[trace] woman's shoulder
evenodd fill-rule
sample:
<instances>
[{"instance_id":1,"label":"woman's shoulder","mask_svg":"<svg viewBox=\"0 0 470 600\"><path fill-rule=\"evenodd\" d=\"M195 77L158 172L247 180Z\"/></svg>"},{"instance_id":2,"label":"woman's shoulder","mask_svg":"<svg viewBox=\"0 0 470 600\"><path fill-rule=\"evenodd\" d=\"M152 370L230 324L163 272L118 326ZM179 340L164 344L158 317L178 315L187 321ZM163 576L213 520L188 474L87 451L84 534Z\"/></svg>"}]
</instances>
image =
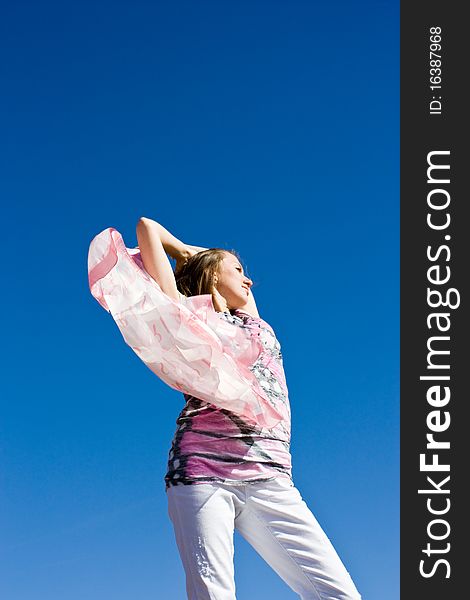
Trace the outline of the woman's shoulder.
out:
<instances>
[{"instance_id":1,"label":"woman's shoulder","mask_svg":"<svg viewBox=\"0 0 470 600\"><path fill-rule=\"evenodd\" d=\"M272 326L269 323L259 316L255 316L251 314L240 309L235 309L233 314L245 324L249 326L256 327L264 329L268 329L274 333Z\"/></svg>"},{"instance_id":2,"label":"woman's shoulder","mask_svg":"<svg viewBox=\"0 0 470 600\"><path fill-rule=\"evenodd\" d=\"M238 316L248 318L254 320L262 320L258 313L250 312L246 310L238 309L234 309L232 313Z\"/></svg>"}]
</instances>

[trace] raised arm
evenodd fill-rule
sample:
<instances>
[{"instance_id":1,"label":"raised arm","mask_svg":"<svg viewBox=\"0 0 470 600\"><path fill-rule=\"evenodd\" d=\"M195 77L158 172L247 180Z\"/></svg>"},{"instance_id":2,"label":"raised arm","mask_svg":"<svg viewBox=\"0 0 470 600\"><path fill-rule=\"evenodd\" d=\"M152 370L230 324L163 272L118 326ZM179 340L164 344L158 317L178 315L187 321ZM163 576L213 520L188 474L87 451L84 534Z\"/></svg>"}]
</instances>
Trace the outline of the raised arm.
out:
<instances>
[{"instance_id":1,"label":"raised arm","mask_svg":"<svg viewBox=\"0 0 470 600\"><path fill-rule=\"evenodd\" d=\"M157 282L164 293L174 300L179 301L179 294L176 284L173 270L167 254L176 260L177 267L194 253L194 247L189 246L180 241L159 223L146 217L141 217L138 222L136 229L138 243L143 264L149 275Z\"/></svg>"},{"instance_id":2,"label":"raised arm","mask_svg":"<svg viewBox=\"0 0 470 600\"><path fill-rule=\"evenodd\" d=\"M180 299L172 267L167 255L176 260L176 270L190 257L206 248L186 244L179 240L160 224L152 219L141 217L138 222L136 229L138 244L143 264L148 274L157 282L164 293L175 301L179 301ZM227 310L226 300L214 289L212 293L213 305L218 312ZM259 315L251 289L246 305L241 308L256 318Z\"/></svg>"}]
</instances>

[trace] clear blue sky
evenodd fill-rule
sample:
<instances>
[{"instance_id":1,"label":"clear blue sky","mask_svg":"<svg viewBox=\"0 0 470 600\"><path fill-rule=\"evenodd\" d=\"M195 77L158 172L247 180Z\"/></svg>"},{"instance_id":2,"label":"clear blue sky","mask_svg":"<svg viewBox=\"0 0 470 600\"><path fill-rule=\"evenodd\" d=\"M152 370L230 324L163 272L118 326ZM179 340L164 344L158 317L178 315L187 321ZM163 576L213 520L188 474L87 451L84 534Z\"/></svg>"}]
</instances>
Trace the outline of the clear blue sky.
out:
<instances>
[{"instance_id":1,"label":"clear blue sky","mask_svg":"<svg viewBox=\"0 0 470 600\"><path fill-rule=\"evenodd\" d=\"M129 246L136 245L135 223L142 214L158 220L187 243L238 249L255 283L253 290L262 316L273 326L281 343L291 400L293 473L295 483L341 555L365 600L397 600L399 575L399 70L399 2L260 1L52 1L4 3L0 28L1 74L0 119L3 270L1 452L0 595L7 600L137 600L184 599L184 577L167 512L163 476L182 396L159 381L125 345L113 320L88 293L86 263L89 241L105 227L116 226ZM286 600L297 597L238 535L235 558L238 599Z\"/></svg>"}]
</instances>

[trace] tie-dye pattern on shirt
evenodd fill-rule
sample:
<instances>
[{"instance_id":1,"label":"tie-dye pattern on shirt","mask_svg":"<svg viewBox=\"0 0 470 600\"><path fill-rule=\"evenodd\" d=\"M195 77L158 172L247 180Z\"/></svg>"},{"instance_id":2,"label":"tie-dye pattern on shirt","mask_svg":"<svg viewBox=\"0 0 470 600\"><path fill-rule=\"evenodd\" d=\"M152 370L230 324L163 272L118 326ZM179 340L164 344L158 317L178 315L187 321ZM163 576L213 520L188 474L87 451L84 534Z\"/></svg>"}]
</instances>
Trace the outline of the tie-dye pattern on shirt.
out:
<instances>
[{"instance_id":1,"label":"tie-dye pattern on shirt","mask_svg":"<svg viewBox=\"0 0 470 600\"><path fill-rule=\"evenodd\" d=\"M243 484L283 477L291 479L290 430L290 408L280 345L270 325L260 318L255 318L237 309L233 315L227 312L218 314L221 318L246 329L247 334L260 337L264 350L251 368L259 383L267 393L272 404L283 415L283 419L272 429L262 428L248 423L237 415L189 395L185 395L186 403L176 422L177 426L169 455L168 468L165 478L166 488L173 485L187 485L206 482L218 482L236 484Z\"/></svg>"}]
</instances>

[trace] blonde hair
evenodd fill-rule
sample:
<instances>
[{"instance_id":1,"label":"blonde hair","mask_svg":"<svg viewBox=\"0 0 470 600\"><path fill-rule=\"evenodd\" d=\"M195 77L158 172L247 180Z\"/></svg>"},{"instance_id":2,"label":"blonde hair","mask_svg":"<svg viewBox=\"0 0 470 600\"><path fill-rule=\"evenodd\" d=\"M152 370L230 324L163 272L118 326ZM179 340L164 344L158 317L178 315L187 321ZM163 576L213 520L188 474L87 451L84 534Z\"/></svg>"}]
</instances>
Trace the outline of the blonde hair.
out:
<instances>
[{"instance_id":1,"label":"blonde hair","mask_svg":"<svg viewBox=\"0 0 470 600\"><path fill-rule=\"evenodd\" d=\"M178 290L187 297L192 296L212 293L214 276L219 273L220 265L227 253L232 254L240 260L237 252L233 250L226 250L219 248L210 248L194 255L187 260L174 274Z\"/></svg>"}]
</instances>

